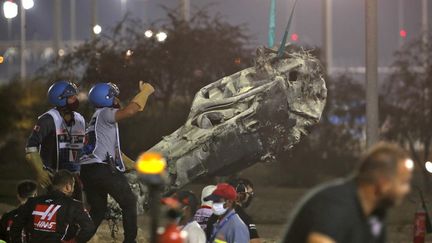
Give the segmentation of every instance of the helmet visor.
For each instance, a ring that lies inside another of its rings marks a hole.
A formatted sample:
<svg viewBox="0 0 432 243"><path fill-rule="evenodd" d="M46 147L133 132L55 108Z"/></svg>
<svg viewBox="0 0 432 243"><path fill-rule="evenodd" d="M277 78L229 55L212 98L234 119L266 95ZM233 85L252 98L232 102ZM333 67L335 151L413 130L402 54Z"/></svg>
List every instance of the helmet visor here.
<svg viewBox="0 0 432 243"><path fill-rule="evenodd" d="M109 92L107 96L109 98L118 97L120 93L120 91L118 87L113 83L108 83L108 84L110 87Z"/></svg>
<svg viewBox="0 0 432 243"><path fill-rule="evenodd" d="M70 82L68 86L65 88L63 92L60 96L61 99L69 97L76 95L77 95L78 91L78 89L77 85L71 82Z"/></svg>

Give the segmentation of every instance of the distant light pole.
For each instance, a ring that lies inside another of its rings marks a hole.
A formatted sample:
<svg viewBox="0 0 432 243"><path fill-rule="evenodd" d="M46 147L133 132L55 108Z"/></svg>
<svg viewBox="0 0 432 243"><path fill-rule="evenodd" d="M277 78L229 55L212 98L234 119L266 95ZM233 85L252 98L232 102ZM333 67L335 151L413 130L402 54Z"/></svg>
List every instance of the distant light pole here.
<svg viewBox="0 0 432 243"><path fill-rule="evenodd" d="M365 18L366 22L366 93L366 143L367 147L370 147L378 141L379 137L379 131L378 127L379 121L378 98L378 87L377 83L378 77L378 54L377 37L378 33L377 14L377 0L365 0L366 10Z"/></svg>
<svg viewBox="0 0 432 243"><path fill-rule="evenodd" d="M426 74L429 63L430 57L429 59L428 50L428 41L429 35L428 30L429 32L428 21L428 0L422 0L422 17L421 22L422 24L421 29L422 33L422 37L423 61L423 69Z"/></svg>
<svg viewBox="0 0 432 243"><path fill-rule="evenodd" d="M70 28L71 30L70 39L72 42L76 40L76 0L70 0Z"/></svg>
<svg viewBox="0 0 432 243"><path fill-rule="evenodd" d="M54 23L53 28L54 26L53 46L54 52L56 56L59 54L59 50L61 49L62 43L61 45L62 39L62 23L61 8L62 10L61 1L63 0L54 0L54 9L53 7L54 15Z"/></svg>
<svg viewBox="0 0 432 243"><path fill-rule="evenodd" d="M12 19L7 19L7 26L8 40L11 40L12 38Z"/></svg>
<svg viewBox="0 0 432 243"><path fill-rule="evenodd" d="M181 0L181 4L182 16L184 21L188 22L190 18L190 0Z"/></svg>
<svg viewBox="0 0 432 243"><path fill-rule="evenodd" d="M24 79L26 75L26 65L25 58L26 40L26 33L25 28L26 30L25 17L25 10L22 3L21 5L20 3L21 21L21 30L20 57L20 75L21 79Z"/></svg>
<svg viewBox="0 0 432 243"><path fill-rule="evenodd" d="M398 0L398 16L399 34L399 47L402 47L404 43L406 36L406 32L404 24L405 20L404 13L404 0Z"/></svg>
<svg viewBox="0 0 432 243"><path fill-rule="evenodd" d="M322 3L323 25L322 32L323 44L323 48L327 73L328 75L332 75L331 74L333 63L332 64L333 58L333 39L332 18L332 1L334 0L324 0Z"/></svg>
<svg viewBox="0 0 432 243"><path fill-rule="evenodd" d="M16 17L18 14L18 5L15 3L11 1L5 1L3 4L3 12L4 16L7 20L8 26L8 40L11 40L12 33L11 23L12 25L12 19ZM8 61L9 65L7 65L7 72L9 75L10 71L10 61L9 63ZM3 61L4 63L5 59L3 56Z"/></svg>
<svg viewBox="0 0 432 243"><path fill-rule="evenodd" d="M423 39L424 43L426 43L428 42L427 37L428 39L428 28L429 30L428 23L428 0L422 0L422 22L421 20L422 25Z"/></svg>
<svg viewBox="0 0 432 243"><path fill-rule="evenodd" d="M121 0L121 12L122 16L121 17L123 18L127 11L127 0Z"/></svg>
<svg viewBox="0 0 432 243"><path fill-rule="evenodd" d="M26 76L26 62L25 58L26 46L26 10L28 10L34 7L34 1L32 0L21 0L20 8L21 16L20 14L21 24L21 29L20 58L20 78L23 80Z"/></svg>
<svg viewBox="0 0 432 243"><path fill-rule="evenodd" d="M269 17L268 37L268 44L269 48L273 48L275 44L275 39L276 21L276 0L270 0Z"/></svg>
<svg viewBox="0 0 432 243"><path fill-rule="evenodd" d="M91 13L92 14L91 19L92 23L91 28L91 35L93 38L97 36L96 35L100 34L102 30L101 26L97 23L98 15L98 4L97 0L92 0Z"/></svg>

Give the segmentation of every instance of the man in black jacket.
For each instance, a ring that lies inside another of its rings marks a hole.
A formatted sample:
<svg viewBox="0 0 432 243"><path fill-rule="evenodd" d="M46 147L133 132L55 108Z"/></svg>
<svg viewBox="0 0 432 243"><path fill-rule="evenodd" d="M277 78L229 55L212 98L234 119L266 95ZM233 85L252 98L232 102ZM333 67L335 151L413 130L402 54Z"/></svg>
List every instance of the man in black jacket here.
<svg viewBox="0 0 432 243"><path fill-rule="evenodd" d="M90 217L83 207L82 203L70 197L73 193L75 180L74 175L70 172L65 170L61 170L55 174L53 181L53 190L46 195L30 199L22 206L18 210L18 214L13 223L10 232L13 243L21 243L21 232L24 227L28 234L29 242L34 243L38 242L51 243L64 241L71 242L86 242L90 239L95 228L93 223ZM74 225L78 225L80 229L76 235L68 236L68 228Z"/></svg>
<svg viewBox="0 0 432 243"><path fill-rule="evenodd" d="M363 157L355 174L346 178L342 178L319 186L307 193L292 212L282 242L283 243L386 243L386 217L388 209L401 203L410 190L414 163L408 156L407 152L395 144L382 142L373 146Z"/></svg>
<svg viewBox="0 0 432 243"><path fill-rule="evenodd" d="M17 198L21 205L25 204L29 198L35 197L37 193L37 184L33 181L29 180L25 180L25 181L20 182L17 187ZM0 240L5 240L3 241L9 242L11 241L10 236L10 229L14 219L17 214L18 210L17 208L4 214L2 216L0 220ZM26 236L24 232L23 233L23 241L27 242L26 241Z"/></svg>

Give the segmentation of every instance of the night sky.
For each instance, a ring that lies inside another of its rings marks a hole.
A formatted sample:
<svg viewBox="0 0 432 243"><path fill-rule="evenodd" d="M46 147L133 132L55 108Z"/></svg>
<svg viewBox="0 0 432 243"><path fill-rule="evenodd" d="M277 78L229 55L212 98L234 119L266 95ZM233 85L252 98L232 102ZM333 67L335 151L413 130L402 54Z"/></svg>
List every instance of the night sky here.
<svg viewBox="0 0 432 243"><path fill-rule="evenodd" d="M364 62L364 0L333 0L333 20L334 66L362 66ZM226 20L234 24L247 24L253 38L251 42L257 45L266 44L267 34L269 0L190 0L192 8L214 3L210 10L215 13L222 13ZM399 47L398 0L379 0L379 58L381 66L391 63L394 51ZM312 46L320 46L322 39L322 21L321 8L322 0L299 0L295 14L293 31L298 33L300 43ZM53 22L53 0L35 0L35 7L27 12L28 28L27 36L29 40L48 40L52 38ZM138 17L148 21L152 21L165 17L160 5L172 7L178 6L179 0L127 0L127 10L134 17ZM407 40L419 34L421 26L421 0L404 0L404 27L408 33ZM105 29L114 26L122 17L121 0L99 0L99 23ZM89 39L91 22L90 11L91 0L77 0L77 39ZM279 40L287 21L293 0L277 0L277 31ZM69 1L63 0L63 39L70 39L69 22ZM0 40L7 40L7 20L1 15L0 20ZM19 17L12 21L12 39L19 40ZM432 9L432 3L429 3L429 14Z"/></svg>

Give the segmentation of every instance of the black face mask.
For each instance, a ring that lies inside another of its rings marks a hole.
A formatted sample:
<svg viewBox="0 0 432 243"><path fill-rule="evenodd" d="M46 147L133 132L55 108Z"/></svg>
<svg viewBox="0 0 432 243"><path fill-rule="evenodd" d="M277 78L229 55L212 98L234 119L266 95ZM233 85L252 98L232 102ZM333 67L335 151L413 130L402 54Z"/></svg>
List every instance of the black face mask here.
<svg viewBox="0 0 432 243"><path fill-rule="evenodd" d="M113 102L112 108L119 109L121 108L120 101L118 98L115 98L115 100Z"/></svg>
<svg viewBox="0 0 432 243"><path fill-rule="evenodd" d="M381 219L385 218L385 217L387 214L388 209L392 207L394 204L392 202L385 200L387 201L381 201L377 206L372 213L372 215L376 216Z"/></svg>
<svg viewBox="0 0 432 243"><path fill-rule="evenodd" d="M392 207L396 204L394 199L388 196L383 198L377 203L376 208L376 210L379 212L385 211L390 208Z"/></svg>
<svg viewBox="0 0 432 243"><path fill-rule="evenodd" d="M245 208L249 207L249 206L251 203L253 199L253 196L249 196L248 199L243 202L242 203L242 207Z"/></svg>
<svg viewBox="0 0 432 243"><path fill-rule="evenodd" d="M77 99L71 104L67 104L66 106L69 111L74 111L78 110L79 106L79 100Z"/></svg>
<svg viewBox="0 0 432 243"><path fill-rule="evenodd" d="M167 218L172 219L177 219L181 217L182 215L180 211L178 210L173 209L169 209L166 213Z"/></svg>

